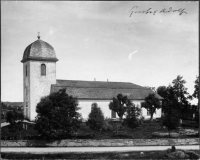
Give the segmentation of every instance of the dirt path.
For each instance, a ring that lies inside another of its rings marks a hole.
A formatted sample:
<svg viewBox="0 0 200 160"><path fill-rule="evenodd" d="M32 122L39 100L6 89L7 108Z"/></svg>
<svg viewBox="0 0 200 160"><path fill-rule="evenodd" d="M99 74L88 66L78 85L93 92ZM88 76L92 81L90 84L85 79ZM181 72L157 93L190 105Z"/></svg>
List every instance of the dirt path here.
<svg viewBox="0 0 200 160"><path fill-rule="evenodd" d="M42 148L36 147L38 148L30 147L2 147L1 150L2 153L10 153L8 152L17 153L32 153L37 154L46 153L50 154L57 153L66 153L85 152L83 153L90 152L99 152L97 153L106 152L118 152L137 151L156 151L165 150L169 148L171 148L171 146L134 146L132 147L50 147ZM198 150L200 149L199 145L189 145L187 146L176 146L176 149L193 150Z"/></svg>

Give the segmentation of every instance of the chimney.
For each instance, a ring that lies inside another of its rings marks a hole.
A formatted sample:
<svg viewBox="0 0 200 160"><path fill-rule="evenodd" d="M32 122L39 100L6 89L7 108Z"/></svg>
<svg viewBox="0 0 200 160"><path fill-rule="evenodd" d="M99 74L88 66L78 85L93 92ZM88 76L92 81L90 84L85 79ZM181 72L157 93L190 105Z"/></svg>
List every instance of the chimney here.
<svg viewBox="0 0 200 160"><path fill-rule="evenodd" d="M107 78L107 83L109 81Z"/></svg>
<svg viewBox="0 0 200 160"><path fill-rule="evenodd" d="M94 81L96 81L96 78L94 78Z"/></svg>

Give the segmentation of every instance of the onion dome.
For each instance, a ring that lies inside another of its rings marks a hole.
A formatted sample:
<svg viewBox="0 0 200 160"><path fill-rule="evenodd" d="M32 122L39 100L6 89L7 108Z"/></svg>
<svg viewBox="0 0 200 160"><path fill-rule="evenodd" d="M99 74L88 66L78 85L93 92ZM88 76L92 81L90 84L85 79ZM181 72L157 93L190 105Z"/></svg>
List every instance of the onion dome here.
<svg viewBox="0 0 200 160"><path fill-rule="evenodd" d="M41 40L39 34L38 36L38 40L37 40L26 47L25 51L24 52L23 57L21 61L23 63L30 60L41 61L48 61L55 62L59 60L56 58L56 54L53 47L49 44L46 42Z"/></svg>

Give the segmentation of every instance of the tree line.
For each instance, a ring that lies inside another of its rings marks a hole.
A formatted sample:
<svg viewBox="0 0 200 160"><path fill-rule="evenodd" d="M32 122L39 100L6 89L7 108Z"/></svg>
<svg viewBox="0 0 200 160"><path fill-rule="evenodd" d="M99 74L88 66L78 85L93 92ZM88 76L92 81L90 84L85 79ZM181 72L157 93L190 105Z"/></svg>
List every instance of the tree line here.
<svg viewBox="0 0 200 160"><path fill-rule="evenodd" d="M185 118L192 118L193 114L198 113L199 109L198 104L194 105L191 104L190 101L191 100L199 97L199 77L197 76L195 81L194 88L194 92L191 96L188 92L186 87L185 86L186 81L183 78L183 76L178 75L177 78L172 81L172 83L167 86L160 86L156 89L156 93L160 95L160 96L164 98L162 102L162 109L164 113L166 113L170 110L172 109L177 111L180 118L184 119ZM197 117L198 117L198 115L194 116Z"/></svg>
<svg viewBox="0 0 200 160"><path fill-rule="evenodd" d="M52 138L56 139L63 135L67 135L76 134L82 122L82 118L80 113L78 112L80 109L78 106L78 99L74 97L67 94L65 89L62 89L57 92L41 98L41 101L37 104L36 109L37 114L35 122L36 122L35 128L43 137ZM186 81L184 80L182 76L176 76L178 77L171 82L173 83L166 86L160 86L154 91L162 97L163 97L162 104L162 109L165 114L163 122L163 125L167 126L170 129L176 127L179 123L180 118L183 118L185 113L192 109L197 113L199 109L197 105L191 105L189 101L193 98L199 98L199 76L195 81L194 91L193 95L189 95L185 86ZM132 129L140 125L143 118L141 114L141 109L133 103L131 101L126 95L119 94L111 100L108 107L113 111L117 113L122 124ZM97 103L93 103L91 107L91 112L88 117L86 124L93 130L98 132L109 128L109 125L106 120L100 108ZM156 110L161 108L161 104L159 100L154 93L147 95L141 107L145 108L150 111L151 119L152 120ZM12 113L8 113L7 120L11 125L16 126L16 121L26 118L13 111ZM196 121L199 121L198 116ZM125 117L123 121L123 116Z"/></svg>

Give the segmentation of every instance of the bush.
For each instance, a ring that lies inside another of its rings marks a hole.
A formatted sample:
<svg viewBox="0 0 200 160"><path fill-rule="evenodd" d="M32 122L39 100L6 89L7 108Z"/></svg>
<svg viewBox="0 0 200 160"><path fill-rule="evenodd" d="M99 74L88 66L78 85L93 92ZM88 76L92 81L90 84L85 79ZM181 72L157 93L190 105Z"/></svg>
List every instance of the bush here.
<svg viewBox="0 0 200 160"><path fill-rule="evenodd" d="M113 131L114 128L113 127L111 123L112 123L112 120L110 119L105 119L104 122L104 124L102 128L102 131L109 132L109 131Z"/></svg>
<svg viewBox="0 0 200 160"><path fill-rule="evenodd" d="M164 117L163 122L163 126L166 126L169 131L173 129L177 129L175 128L179 127L180 123L180 120L179 115L177 110L173 109L169 109L165 116Z"/></svg>
<svg viewBox="0 0 200 160"><path fill-rule="evenodd" d="M142 123L143 120L141 116L141 109L139 107L135 107L135 105L132 106L134 107L128 107L127 109L127 113L126 117L123 122L124 125L132 129L136 128L138 126Z"/></svg>
<svg viewBox="0 0 200 160"><path fill-rule="evenodd" d="M97 103L93 103L92 106L91 113L89 114L88 121L86 123L89 127L91 129L94 131L99 131L103 128L104 124L104 116L101 110L98 106Z"/></svg>

